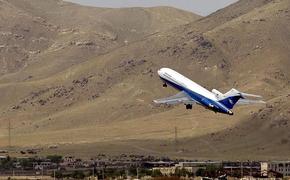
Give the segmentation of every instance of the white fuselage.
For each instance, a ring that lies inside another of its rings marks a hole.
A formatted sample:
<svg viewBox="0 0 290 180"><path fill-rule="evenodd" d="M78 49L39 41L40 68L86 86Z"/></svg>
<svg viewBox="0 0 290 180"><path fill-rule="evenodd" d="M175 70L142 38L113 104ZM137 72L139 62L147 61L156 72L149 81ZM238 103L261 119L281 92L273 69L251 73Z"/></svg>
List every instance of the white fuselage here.
<svg viewBox="0 0 290 180"><path fill-rule="evenodd" d="M159 76L164 79L174 83L175 84L190 90L196 93L214 101L217 101L217 99L216 95L206 89L198 84L189 79L188 78L173 70L168 68L163 68L158 71Z"/></svg>

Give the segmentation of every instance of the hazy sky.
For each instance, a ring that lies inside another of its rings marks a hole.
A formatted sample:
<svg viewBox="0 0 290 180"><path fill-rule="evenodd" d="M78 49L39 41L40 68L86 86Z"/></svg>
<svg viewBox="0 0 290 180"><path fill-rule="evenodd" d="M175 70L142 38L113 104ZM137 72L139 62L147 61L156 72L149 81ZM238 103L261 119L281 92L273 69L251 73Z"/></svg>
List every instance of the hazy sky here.
<svg viewBox="0 0 290 180"><path fill-rule="evenodd" d="M68 1L85 5L100 7L111 7L115 8L124 7L143 7L162 6L171 6L182 9L190 11L203 16L207 15L234 2L239 1L237 0L66 0Z"/></svg>

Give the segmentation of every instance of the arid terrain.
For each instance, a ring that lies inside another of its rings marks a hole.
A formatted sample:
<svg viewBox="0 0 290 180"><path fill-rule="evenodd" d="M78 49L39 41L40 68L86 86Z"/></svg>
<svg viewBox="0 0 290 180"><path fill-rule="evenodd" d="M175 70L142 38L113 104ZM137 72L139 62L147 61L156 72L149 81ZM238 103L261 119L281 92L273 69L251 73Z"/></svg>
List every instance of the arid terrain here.
<svg viewBox="0 0 290 180"><path fill-rule="evenodd" d="M0 147L5 149L8 145L8 126L11 121L11 144L15 149L37 147L44 147L44 153L66 153L84 156L92 156L97 153L131 153L202 159L247 159L269 160L290 159L290 70L290 0L242 0L206 17L169 7L115 9L86 7L58 0L0 0ZM175 94L175 90L171 88L163 88L156 71L162 67L168 67L174 69L210 90L214 88L224 93L233 87L244 92L263 95L266 105L240 106L234 109L235 116L216 114L197 105L190 112L182 105L173 107L153 104L151 100ZM58 149L47 149L51 145L58 145ZM177 143L175 139L175 126L177 130Z"/></svg>

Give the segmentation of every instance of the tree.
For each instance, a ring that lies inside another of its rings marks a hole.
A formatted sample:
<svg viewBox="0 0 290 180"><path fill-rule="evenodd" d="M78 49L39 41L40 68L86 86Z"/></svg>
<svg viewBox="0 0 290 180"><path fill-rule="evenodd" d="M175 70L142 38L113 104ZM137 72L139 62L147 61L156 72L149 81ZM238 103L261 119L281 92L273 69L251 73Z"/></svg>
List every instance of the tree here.
<svg viewBox="0 0 290 180"><path fill-rule="evenodd" d="M218 173L221 169L221 167L213 165L210 165L206 167L206 175L210 177L218 177Z"/></svg>
<svg viewBox="0 0 290 180"><path fill-rule="evenodd" d="M55 175L55 178L60 179L64 177L61 171L57 171L54 173L52 173L51 177L54 177Z"/></svg>
<svg viewBox="0 0 290 180"><path fill-rule="evenodd" d="M158 177L163 176L160 170L158 169L156 169L152 171L152 177Z"/></svg>
<svg viewBox="0 0 290 180"><path fill-rule="evenodd" d="M144 168L139 168L139 177L147 176L151 176L152 175L152 171L148 169Z"/></svg>
<svg viewBox="0 0 290 180"><path fill-rule="evenodd" d="M181 168L176 168L175 172L175 176L181 177L192 176L193 176L193 173L190 172L184 168L179 169Z"/></svg>
<svg viewBox="0 0 290 180"><path fill-rule="evenodd" d="M33 159L31 158L27 158L29 159L20 159L19 161L21 166L25 169L29 168L33 168Z"/></svg>
<svg viewBox="0 0 290 180"><path fill-rule="evenodd" d="M83 171L74 171L72 175L73 178L78 179L84 179L85 177L85 175Z"/></svg>
<svg viewBox="0 0 290 180"><path fill-rule="evenodd" d="M12 169L13 167L13 163L15 160L11 158L10 158L8 155L6 159L2 159L0 162L0 168L3 169Z"/></svg>
<svg viewBox="0 0 290 180"><path fill-rule="evenodd" d="M116 177L124 176L126 174L125 171L126 170L120 169L106 169L106 176L115 178Z"/></svg>
<svg viewBox="0 0 290 180"><path fill-rule="evenodd" d="M206 170L202 168L199 168L196 172L196 176L201 176L201 177L206 175Z"/></svg>
<svg viewBox="0 0 290 180"><path fill-rule="evenodd" d="M47 156L47 158L48 159L53 163L60 164L58 163L62 162L62 156L58 155L51 155Z"/></svg>
<svg viewBox="0 0 290 180"><path fill-rule="evenodd" d="M196 176L204 176L213 177L217 177L219 176L219 172L221 169L221 167L219 166L211 165L207 165L205 169L203 168L198 169L196 172Z"/></svg>

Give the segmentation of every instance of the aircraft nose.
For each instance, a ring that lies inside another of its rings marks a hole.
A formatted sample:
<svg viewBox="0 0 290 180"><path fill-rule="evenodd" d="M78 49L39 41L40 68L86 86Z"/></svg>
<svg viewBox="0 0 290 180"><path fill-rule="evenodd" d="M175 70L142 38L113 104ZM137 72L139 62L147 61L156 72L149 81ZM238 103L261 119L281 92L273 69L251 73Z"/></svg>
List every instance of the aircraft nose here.
<svg viewBox="0 0 290 180"><path fill-rule="evenodd" d="M158 71L158 75L161 76L162 74L162 69L159 69Z"/></svg>
<svg viewBox="0 0 290 180"><path fill-rule="evenodd" d="M235 114L231 111L228 111L229 116L230 115L234 115Z"/></svg>

